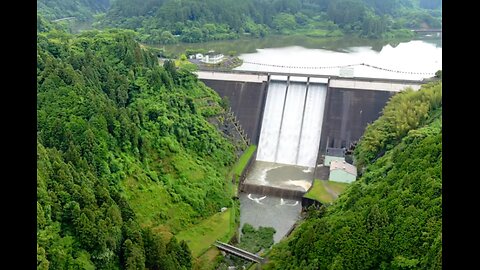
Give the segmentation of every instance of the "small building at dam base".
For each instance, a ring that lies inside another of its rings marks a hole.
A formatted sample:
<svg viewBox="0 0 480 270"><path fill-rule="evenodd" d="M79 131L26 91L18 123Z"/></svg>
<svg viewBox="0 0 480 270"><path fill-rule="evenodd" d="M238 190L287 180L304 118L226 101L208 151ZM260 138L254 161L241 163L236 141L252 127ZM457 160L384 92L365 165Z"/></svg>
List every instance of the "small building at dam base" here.
<svg viewBox="0 0 480 270"><path fill-rule="evenodd" d="M330 164L330 174L329 179L330 181L346 183L351 183L355 181L357 176L357 171L356 167L348 163L343 160L333 160Z"/></svg>

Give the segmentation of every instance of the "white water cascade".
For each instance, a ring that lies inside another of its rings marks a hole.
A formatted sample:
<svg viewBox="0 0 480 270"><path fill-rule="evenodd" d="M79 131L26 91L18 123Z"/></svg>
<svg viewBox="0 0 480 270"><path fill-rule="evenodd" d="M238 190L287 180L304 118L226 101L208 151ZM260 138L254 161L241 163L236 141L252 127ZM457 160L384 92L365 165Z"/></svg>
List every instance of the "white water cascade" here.
<svg viewBox="0 0 480 270"><path fill-rule="evenodd" d="M270 81L267 98L265 106L259 143L257 154L257 160L286 164L313 167L315 166L320 139L326 95L326 85L320 84L309 84L308 89L306 83L294 82L290 82L287 89L287 82Z"/></svg>
<svg viewBox="0 0 480 270"><path fill-rule="evenodd" d="M275 162L283 164L287 164L296 165L296 155L298 151L299 140L301 131L302 118L305 100L306 88L306 83L293 83L291 82L289 86L283 115L282 123L279 135L279 143L277 148Z"/></svg>
<svg viewBox="0 0 480 270"><path fill-rule="evenodd" d="M320 138L322 127L325 104L327 90L326 85L320 84L310 84L309 87L307 98L305 106L305 111L303 120L302 133L300 140L296 165L314 167L316 162L317 155L320 142Z"/></svg>
<svg viewBox="0 0 480 270"><path fill-rule="evenodd" d="M269 84L267 98L264 110L261 133L257 153L257 160L275 162L275 156L278 143L278 136L282 119L282 114L286 91L286 83L271 81Z"/></svg>

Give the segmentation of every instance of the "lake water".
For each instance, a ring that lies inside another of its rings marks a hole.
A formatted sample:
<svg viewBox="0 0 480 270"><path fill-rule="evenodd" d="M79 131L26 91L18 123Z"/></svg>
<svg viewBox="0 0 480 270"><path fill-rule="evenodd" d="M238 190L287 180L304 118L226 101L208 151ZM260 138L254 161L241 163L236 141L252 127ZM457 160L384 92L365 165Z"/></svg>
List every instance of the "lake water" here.
<svg viewBox="0 0 480 270"><path fill-rule="evenodd" d="M311 74L334 75L348 74L347 76L378 78L405 79L417 80L434 76L435 72L442 69L442 49L441 45L421 40L414 40L403 42L394 47L388 43L378 51L370 46L355 46L343 48L337 48L337 50L317 49L306 48L301 46L293 46L278 48L269 48L259 49L254 53L246 53L239 56L245 63L236 70L261 71L270 71Z"/></svg>
<svg viewBox="0 0 480 270"><path fill-rule="evenodd" d="M397 79L410 79L414 80L432 77L434 73L442 68L442 37L420 37L414 40L398 40L392 41L363 39L354 37L314 38L301 35L291 36L271 36L261 39L244 38L238 40L218 41L190 44L180 44L161 46L169 52L182 53L187 49L205 49L227 54L234 50L245 63L236 69L256 71L277 71L299 73L330 75L349 74L353 72L353 76L358 77L388 78ZM357 65L362 63L397 72L392 72L361 65ZM356 65L351 68L332 68L333 66Z"/></svg>

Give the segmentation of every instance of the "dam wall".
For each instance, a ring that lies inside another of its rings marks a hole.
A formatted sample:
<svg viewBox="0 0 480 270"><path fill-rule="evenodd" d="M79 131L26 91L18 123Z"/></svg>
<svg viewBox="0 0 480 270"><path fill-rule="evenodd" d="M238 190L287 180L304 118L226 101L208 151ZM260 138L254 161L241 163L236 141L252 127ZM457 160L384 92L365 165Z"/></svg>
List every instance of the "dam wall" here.
<svg viewBox="0 0 480 270"><path fill-rule="evenodd" d="M351 143L359 140L368 124L378 119L386 103L396 92L384 91L340 88L332 87L328 87L325 108L319 152L317 163L318 164L320 157L325 154L326 147L337 148L348 148Z"/></svg>
<svg viewBox="0 0 480 270"><path fill-rule="evenodd" d="M334 148L348 148L360 139L368 125L379 118L385 105L392 96L408 87L417 91L423 82L380 79L358 78L327 78L304 76L295 76L287 74L253 74L217 73L199 73L200 80L213 89L222 97L227 97L231 108L250 141L258 146L254 159L250 160L245 173L240 176L238 192L272 196L287 199L301 200L305 192L299 189L298 186L306 186L315 178L326 179L329 173L328 167L318 167L322 162L327 147Z"/></svg>
<svg viewBox="0 0 480 270"><path fill-rule="evenodd" d="M233 113L249 138L252 144L258 144L262 120L263 114L263 110L267 93L267 82L265 81L258 82L250 81L234 81L205 79L201 79L201 81L218 93L222 98L226 97L228 100Z"/></svg>

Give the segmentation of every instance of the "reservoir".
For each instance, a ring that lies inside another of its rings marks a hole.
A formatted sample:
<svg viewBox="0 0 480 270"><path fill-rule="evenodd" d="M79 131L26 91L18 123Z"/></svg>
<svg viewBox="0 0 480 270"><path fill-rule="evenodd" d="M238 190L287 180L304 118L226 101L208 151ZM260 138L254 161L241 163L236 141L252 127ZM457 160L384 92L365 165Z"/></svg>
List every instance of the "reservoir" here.
<svg viewBox="0 0 480 270"><path fill-rule="evenodd" d="M311 49L298 46L292 46L280 48L271 48L259 49L254 53L241 54L240 57L245 63L236 70L263 71L277 71L281 72L332 75L338 76L345 72L350 72L349 76L375 78L403 79L418 80L434 76L434 73L442 68L442 48L436 44L420 40L414 40L407 42L401 43L394 47L388 43L379 51L374 50L371 46L355 46L344 48L339 48L335 51L323 49Z"/></svg>

